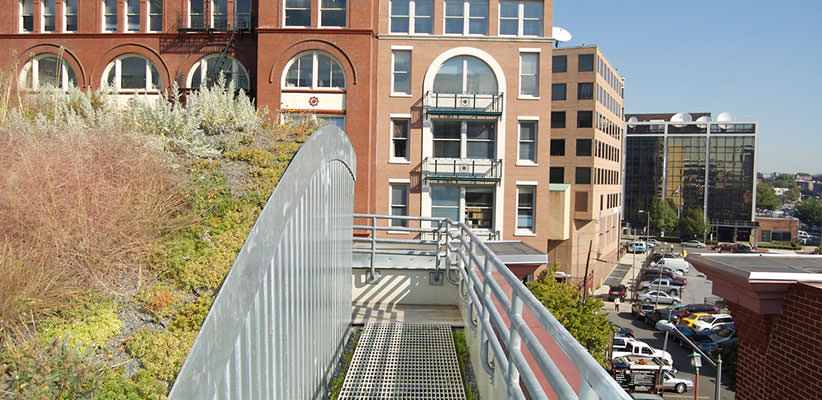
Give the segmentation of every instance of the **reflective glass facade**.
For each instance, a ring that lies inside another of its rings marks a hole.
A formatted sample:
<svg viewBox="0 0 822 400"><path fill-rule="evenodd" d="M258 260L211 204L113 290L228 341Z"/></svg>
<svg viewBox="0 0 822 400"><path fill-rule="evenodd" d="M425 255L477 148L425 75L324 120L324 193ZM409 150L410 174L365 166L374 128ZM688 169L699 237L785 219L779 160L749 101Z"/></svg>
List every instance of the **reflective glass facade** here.
<svg viewBox="0 0 822 400"><path fill-rule="evenodd" d="M625 155L624 202L623 206L624 212L624 219L634 227L644 226L646 222L646 215L638 213L638 210L647 210L655 199L662 197L664 150L664 137L633 137L627 136L624 151Z"/></svg>
<svg viewBox="0 0 822 400"><path fill-rule="evenodd" d="M754 179L754 149L755 141L753 136L739 136L725 135L710 138L710 156L708 206L710 220L750 220L753 196L751 183Z"/></svg>

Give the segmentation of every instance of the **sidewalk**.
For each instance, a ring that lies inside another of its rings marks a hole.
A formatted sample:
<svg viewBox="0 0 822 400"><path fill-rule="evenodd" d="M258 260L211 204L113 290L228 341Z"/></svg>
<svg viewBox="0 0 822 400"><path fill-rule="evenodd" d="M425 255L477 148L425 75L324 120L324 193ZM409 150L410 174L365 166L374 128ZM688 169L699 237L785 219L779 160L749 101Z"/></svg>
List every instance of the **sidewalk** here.
<svg viewBox="0 0 822 400"><path fill-rule="evenodd" d="M627 253L622 256L609 275L605 280L603 285L594 290L594 296L601 298L606 305L602 307L609 310L613 310L613 303L606 300L611 283L615 285L620 284L624 285L629 293L633 285L635 276L639 273L643 262L646 258L646 254L639 254ZM626 299L630 297L626 292Z"/></svg>

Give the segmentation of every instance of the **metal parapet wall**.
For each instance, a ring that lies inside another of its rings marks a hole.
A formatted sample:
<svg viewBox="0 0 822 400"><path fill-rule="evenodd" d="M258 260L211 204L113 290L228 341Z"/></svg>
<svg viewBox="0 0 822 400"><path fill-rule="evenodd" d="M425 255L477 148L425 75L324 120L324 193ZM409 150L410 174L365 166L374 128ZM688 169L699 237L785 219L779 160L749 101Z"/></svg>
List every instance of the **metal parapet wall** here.
<svg viewBox="0 0 822 400"><path fill-rule="evenodd" d="M351 273L353 196L356 162L354 151L344 132L335 127L327 126L316 131L297 153L261 213L222 286L169 395L169 399L311 399L324 397L334 368L347 340L351 319Z"/></svg>

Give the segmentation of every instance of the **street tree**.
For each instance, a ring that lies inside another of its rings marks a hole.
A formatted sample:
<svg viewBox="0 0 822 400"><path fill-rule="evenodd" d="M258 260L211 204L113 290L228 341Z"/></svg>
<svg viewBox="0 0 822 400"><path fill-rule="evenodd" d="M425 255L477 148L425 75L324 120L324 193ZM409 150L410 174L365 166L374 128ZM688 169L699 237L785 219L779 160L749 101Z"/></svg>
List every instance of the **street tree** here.
<svg viewBox="0 0 822 400"><path fill-rule="evenodd" d="M593 296L587 296L583 302L578 286L565 282L558 282L554 277L559 266L555 264L539 275L537 279L526 283L526 285L536 297L571 334L600 364L604 364L609 335L612 330L605 314L600 312L603 302Z"/></svg>
<svg viewBox="0 0 822 400"><path fill-rule="evenodd" d="M652 229L660 232L663 237L665 232L671 232L676 226L678 222L678 216L675 208L670 199L666 200L658 200L652 204L650 216Z"/></svg>
<svg viewBox="0 0 822 400"><path fill-rule="evenodd" d="M779 197L775 193L773 187L767 184L757 184L757 202L756 207L761 209L765 209L776 210L781 204Z"/></svg>
<svg viewBox="0 0 822 400"><path fill-rule="evenodd" d="M682 236L691 238L696 237L701 237L710 231L710 225L704 218L703 210L696 208L687 211L680 220L679 229Z"/></svg>
<svg viewBox="0 0 822 400"><path fill-rule="evenodd" d="M809 225L822 226L822 201L815 199L808 199L801 202L796 205L797 213L795 216L804 223Z"/></svg>

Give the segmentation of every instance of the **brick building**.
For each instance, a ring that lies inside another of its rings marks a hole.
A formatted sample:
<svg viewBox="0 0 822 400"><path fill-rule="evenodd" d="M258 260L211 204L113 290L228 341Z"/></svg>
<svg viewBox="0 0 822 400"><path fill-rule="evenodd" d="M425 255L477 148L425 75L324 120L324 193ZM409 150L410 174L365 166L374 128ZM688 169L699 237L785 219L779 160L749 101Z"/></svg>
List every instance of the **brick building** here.
<svg viewBox="0 0 822 400"><path fill-rule="evenodd" d="M798 234L799 220L794 217L777 217L761 216L757 215L756 220L759 226L756 232L756 243L761 242L798 242Z"/></svg>
<svg viewBox="0 0 822 400"><path fill-rule="evenodd" d="M686 258L713 283L713 293L726 299L733 316L739 339L735 398L739 400L783 399L817 399L822 391L822 371L818 367L818 361L822 356L822 299L822 256L809 256L716 254L700 256L692 255Z"/></svg>

